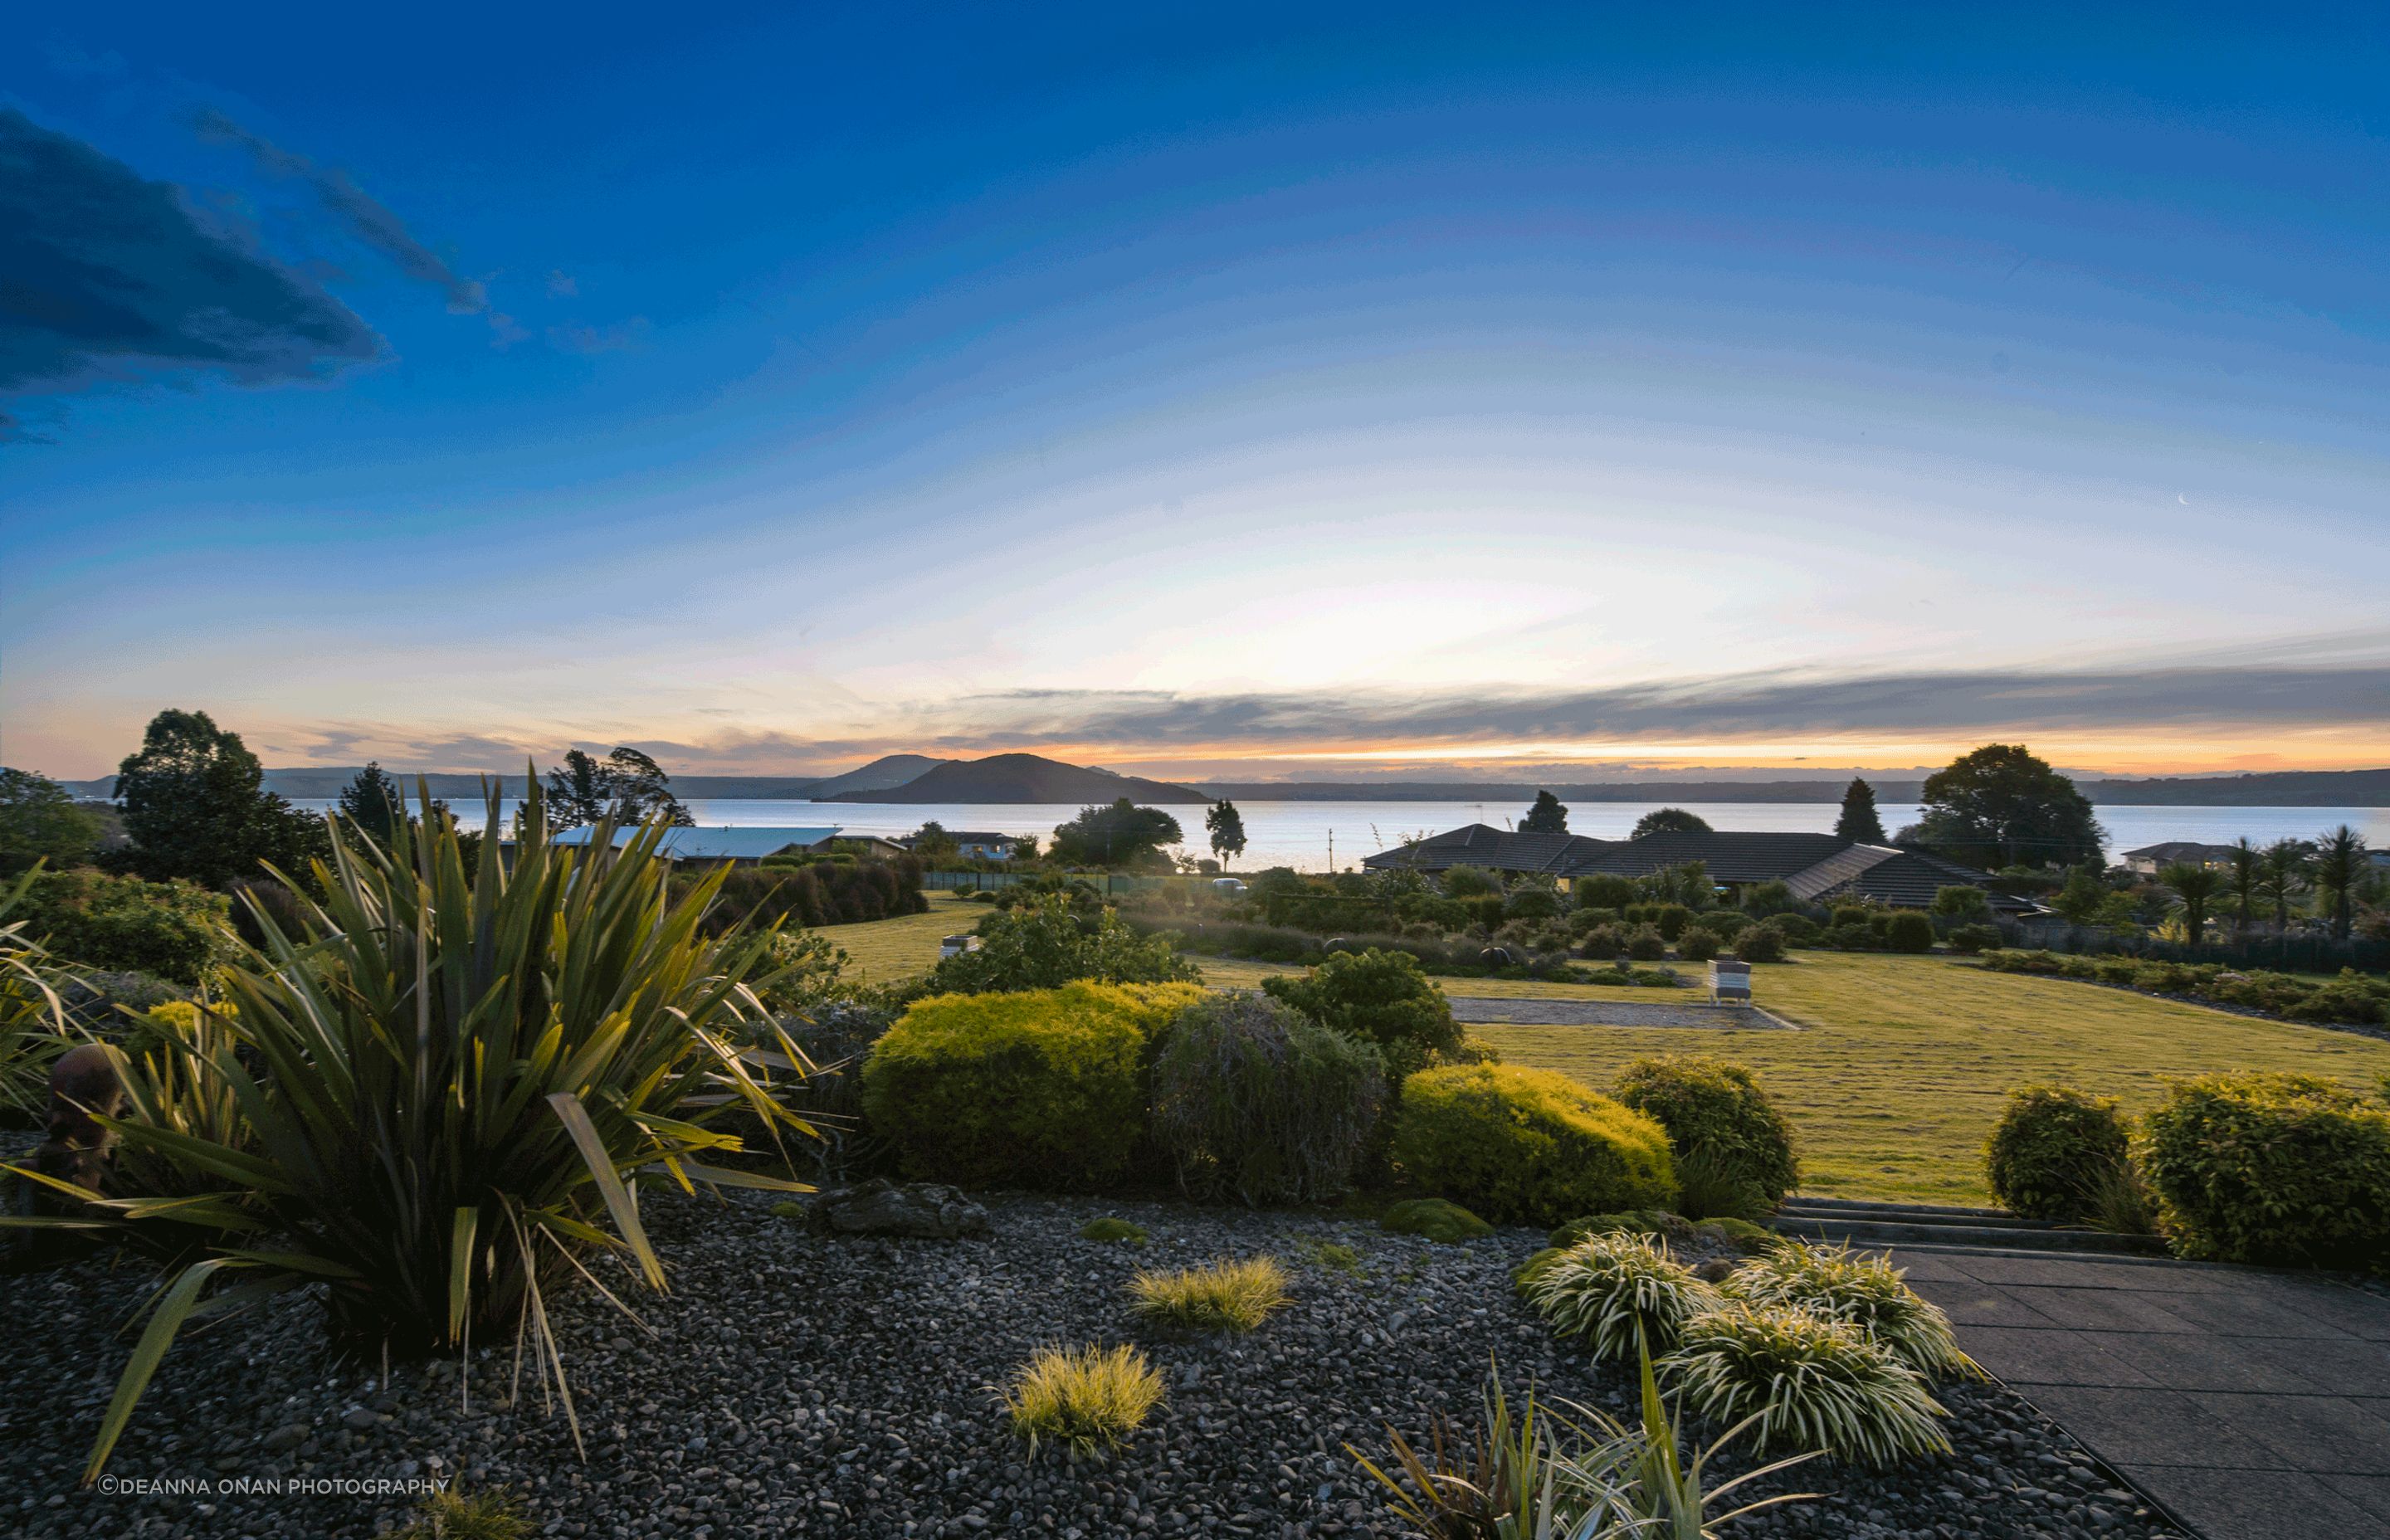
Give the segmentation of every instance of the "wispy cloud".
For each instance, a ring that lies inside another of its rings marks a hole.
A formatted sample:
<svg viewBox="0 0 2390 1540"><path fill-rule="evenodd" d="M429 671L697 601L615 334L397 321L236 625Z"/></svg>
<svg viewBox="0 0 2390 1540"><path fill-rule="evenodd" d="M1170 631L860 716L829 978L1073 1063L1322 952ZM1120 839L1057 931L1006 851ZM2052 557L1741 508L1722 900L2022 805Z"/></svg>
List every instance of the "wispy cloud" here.
<svg viewBox="0 0 2390 1540"><path fill-rule="evenodd" d="M86 143L39 126L19 112L0 108L0 396L63 393L103 380L206 370L247 386L315 379L379 354L381 340L366 322L304 276L262 253L232 225L206 214L168 184L150 181ZM0 412L0 439L32 436L18 418Z"/></svg>
<svg viewBox="0 0 2390 1540"><path fill-rule="evenodd" d="M401 216L360 187L347 172L286 149L244 126L215 109L199 110L192 122L202 137L243 148L264 172L305 183L327 210L341 219L358 238L385 255L410 277L442 289L451 314L483 315L501 343L518 341L529 334L508 315L494 308L482 281L459 274L451 263L414 235Z"/></svg>

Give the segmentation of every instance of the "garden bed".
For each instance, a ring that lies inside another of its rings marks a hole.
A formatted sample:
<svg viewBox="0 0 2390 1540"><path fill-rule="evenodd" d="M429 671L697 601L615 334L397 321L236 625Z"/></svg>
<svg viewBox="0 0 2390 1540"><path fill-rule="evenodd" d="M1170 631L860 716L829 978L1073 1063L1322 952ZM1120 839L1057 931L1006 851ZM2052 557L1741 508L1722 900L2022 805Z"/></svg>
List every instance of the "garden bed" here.
<svg viewBox="0 0 2390 1540"><path fill-rule="evenodd" d="M186 1341L170 1356L109 1467L120 1482L402 1481L444 1470L470 1488L512 1485L548 1534L705 1540L800 1534L851 1535L1399 1534L1344 1443L1382 1458L1386 1422L1418 1437L1438 1412L1471 1419L1490 1358L1513 1383L1628 1413L1627 1377L1563 1348L1512 1296L1509 1274L1544 1238L1518 1228L1462 1246L1440 1246L1341 1216L1020 1197L992 1202L993 1238L955 1242L825 1238L743 1197L717 1203L658 1196L648 1220L673 1268L674 1294L636 1301L654 1338L578 1292L566 1311L563 1341L588 1454L578 1460L562 1413L544 1411L529 1373L510 1405L506 1351L477 1350L468 1407L453 1366L335 1365L323 1356L316 1307L296 1295ZM13 1281L19 1331L0 1371L0 1529L28 1536L364 1536L404 1516L405 1498L184 1491L103 1495L75 1490L75 1475L129 1343L117 1330L146 1294L145 1277L96 1263ZM1881 1537L2165 1535L2063 1432L2003 1390L1945 1386L1956 1454L1877 1474L1813 1461L1791 1479L1829 1497L1744 1520L1732 1534ZM1168 1402L1123 1453L1101 1464L1025 1454L997 1400L1009 1374L1041 1345L1137 1341L1167 1379ZM1133 1271L1266 1251L1289 1263L1294 1302L1248 1338L1173 1340L1134 1327L1121 1288ZM1111 1213L1151 1232L1143 1249L1081 1239L1081 1226Z"/></svg>

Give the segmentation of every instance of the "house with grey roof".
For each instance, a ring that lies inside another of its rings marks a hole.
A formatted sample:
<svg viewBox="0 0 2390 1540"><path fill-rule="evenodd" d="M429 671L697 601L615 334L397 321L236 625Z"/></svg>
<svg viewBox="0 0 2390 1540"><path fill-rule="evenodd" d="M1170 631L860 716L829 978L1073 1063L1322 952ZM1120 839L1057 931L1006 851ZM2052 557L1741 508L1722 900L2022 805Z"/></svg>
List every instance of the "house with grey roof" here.
<svg viewBox="0 0 2390 1540"><path fill-rule="evenodd" d="M2128 869L2146 875L2153 875L2165 866L2182 863L2219 869L2229 869L2236 847L2198 841L2176 841L2161 842L2124 853L2123 863Z"/></svg>

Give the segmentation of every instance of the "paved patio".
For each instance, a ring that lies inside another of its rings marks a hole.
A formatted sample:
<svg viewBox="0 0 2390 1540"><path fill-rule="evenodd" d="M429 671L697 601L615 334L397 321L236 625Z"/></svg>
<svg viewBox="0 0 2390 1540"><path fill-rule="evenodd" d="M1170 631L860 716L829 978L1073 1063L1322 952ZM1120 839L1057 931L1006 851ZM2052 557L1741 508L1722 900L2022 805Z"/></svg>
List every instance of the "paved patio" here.
<svg viewBox="0 0 2390 1540"><path fill-rule="evenodd" d="M1895 1251L1914 1289L1950 1314L1965 1351L2208 1540L2390 1537L2390 1300L2337 1283L2257 1270L2178 1264Z"/></svg>

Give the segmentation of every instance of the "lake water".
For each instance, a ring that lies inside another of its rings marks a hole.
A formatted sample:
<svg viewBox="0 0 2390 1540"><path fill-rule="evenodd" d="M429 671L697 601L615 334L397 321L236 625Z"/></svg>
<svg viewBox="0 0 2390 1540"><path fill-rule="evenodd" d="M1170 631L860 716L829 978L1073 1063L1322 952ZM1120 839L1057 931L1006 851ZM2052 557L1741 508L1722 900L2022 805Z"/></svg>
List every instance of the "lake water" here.
<svg viewBox="0 0 2390 1540"><path fill-rule="evenodd" d="M1344 866L1410 838L1480 821L1499 828L1524 815L1526 803L1248 801L1239 802L1249 847L1234 866L1243 871L1279 865L1315 871ZM949 829L1034 834L1042 841L1082 810L1075 804L893 804L749 799L708 799L686 804L700 826L837 826L847 834L903 835L933 819ZM2390 808L2191 807L2152 805L2100 807L2110 855L2168 840L2227 843L2244 834L2260 844L2284 837L2311 838L2344 822L2357 828L2375 850L2390 843ZM1718 829L1830 832L1839 813L1838 803L1681 803ZM1598 838L1624 838L1641 816L1661 803L1619 802L1570 803L1570 831ZM1206 855L1201 805L1168 808L1187 832L1189 852ZM1884 804L1880 811L1888 831L1916 819L1915 804ZM481 822L483 804L464 800L452 804L469 825ZM330 802L303 800L298 805L323 808Z"/></svg>

